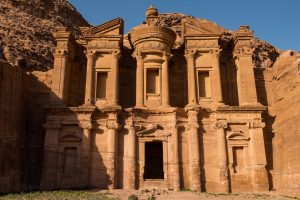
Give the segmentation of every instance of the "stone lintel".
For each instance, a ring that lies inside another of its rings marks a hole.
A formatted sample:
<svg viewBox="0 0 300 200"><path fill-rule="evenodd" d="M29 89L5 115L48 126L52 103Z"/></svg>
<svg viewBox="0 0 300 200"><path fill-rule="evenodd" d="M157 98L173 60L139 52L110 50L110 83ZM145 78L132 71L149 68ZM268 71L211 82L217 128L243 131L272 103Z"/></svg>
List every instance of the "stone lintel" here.
<svg viewBox="0 0 300 200"><path fill-rule="evenodd" d="M268 107L259 105L257 106L252 106L248 105L250 106L221 106L217 108L217 112L260 112L260 113L267 110L267 108Z"/></svg>

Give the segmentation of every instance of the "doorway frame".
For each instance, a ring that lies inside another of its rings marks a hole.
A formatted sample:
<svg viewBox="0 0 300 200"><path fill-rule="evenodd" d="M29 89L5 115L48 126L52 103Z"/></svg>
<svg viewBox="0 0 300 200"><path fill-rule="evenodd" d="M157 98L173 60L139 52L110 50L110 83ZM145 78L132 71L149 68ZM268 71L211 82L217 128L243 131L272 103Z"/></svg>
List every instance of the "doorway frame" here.
<svg viewBox="0 0 300 200"><path fill-rule="evenodd" d="M144 187L145 186L145 182L147 182L147 179L144 179L145 161L145 146L146 142L153 142L157 141L162 142L163 154L163 169L164 179L155 179L155 180L163 182L163 187L167 188L168 186L168 162L171 167L171 164L170 155L168 155L169 151L167 150L171 147L170 144L171 144L170 137L166 137L165 139L160 139L153 137L138 137L138 162L139 168L138 175L139 183L138 181L139 189L140 189Z"/></svg>

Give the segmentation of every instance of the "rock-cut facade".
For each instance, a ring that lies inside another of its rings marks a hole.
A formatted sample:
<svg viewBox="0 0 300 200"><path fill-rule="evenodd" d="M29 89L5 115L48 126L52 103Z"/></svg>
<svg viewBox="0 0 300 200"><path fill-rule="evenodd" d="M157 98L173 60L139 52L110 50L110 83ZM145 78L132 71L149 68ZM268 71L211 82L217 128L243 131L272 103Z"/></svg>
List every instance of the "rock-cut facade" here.
<svg viewBox="0 0 300 200"><path fill-rule="evenodd" d="M221 192L248 192L267 191L270 187L269 183L263 130L265 126L263 114L266 109L258 100L258 93L255 81L252 43L253 33L248 26L242 26L233 33L233 41L225 47L219 42L225 30L215 23L186 16L178 27L168 27L159 23L158 12L153 6L146 11L146 22L134 28L127 34L123 33L124 22L120 17L94 27L80 27L81 37L75 39L66 28L60 28L54 34L57 44L54 54L54 66L52 78L50 103L47 107L47 117L44 125L45 131L44 159L42 171L41 188L47 190L78 187L139 189L148 188L161 188L175 190L188 189L196 191Z"/></svg>

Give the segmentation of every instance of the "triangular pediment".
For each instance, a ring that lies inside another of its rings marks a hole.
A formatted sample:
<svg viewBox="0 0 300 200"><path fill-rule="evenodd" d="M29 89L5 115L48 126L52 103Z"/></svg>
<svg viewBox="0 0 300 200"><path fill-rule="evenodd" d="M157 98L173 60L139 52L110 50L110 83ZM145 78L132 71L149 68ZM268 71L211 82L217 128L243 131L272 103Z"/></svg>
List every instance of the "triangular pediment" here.
<svg viewBox="0 0 300 200"><path fill-rule="evenodd" d="M188 18L184 21L183 26L183 31L184 35L188 36L209 35L221 35L224 31L224 29L216 24L207 20L201 19Z"/></svg>
<svg viewBox="0 0 300 200"><path fill-rule="evenodd" d="M112 20L111 20L100 25L94 27L86 28L81 28L82 33L84 37L89 37L108 36L113 36L122 35L123 33L123 21L121 18L117 18Z"/></svg>

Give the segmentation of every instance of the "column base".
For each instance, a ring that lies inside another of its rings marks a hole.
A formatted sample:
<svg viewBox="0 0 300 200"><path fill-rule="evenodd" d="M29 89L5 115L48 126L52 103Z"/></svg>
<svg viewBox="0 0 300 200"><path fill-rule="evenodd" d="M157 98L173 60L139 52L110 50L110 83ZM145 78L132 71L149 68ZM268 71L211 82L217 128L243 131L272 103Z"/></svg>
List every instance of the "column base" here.
<svg viewBox="0 0 300 200"><path fill-rule="evenodd" d="M264 106L260 103L258 102L254 102L252 103L244 103L239 106L244 107L248 107L246 106L251 107L255 107Z"/></svg>
<svg viewBox="0 0 300 200"><path fill-rule="evenodd" d="M194 109L199 110L201 106L199 104L195 103L190 103L186 105L185 108L186 111L191 110L196 110Z"/></svg>
<svg viewBox="0 0 300 200"><path fill-rule="evenodd" d="M158 109L163 112L172 112L176 110L177 108L176 107L166 106L160 106Z"/></svg>
<svg viewBox="0 0 300 200"><path fill-rule="evenodd" d="M105 109L112 110L116 110L121 109L121 106L119 104L113 103L109 103L103 108Z"/></svg>
<svg viewBox="0 0 300 200"><path fill-rule="evenodd" d="M148 110L148 108L144 105L137 105L133 108L137 109Z"/></svg>

